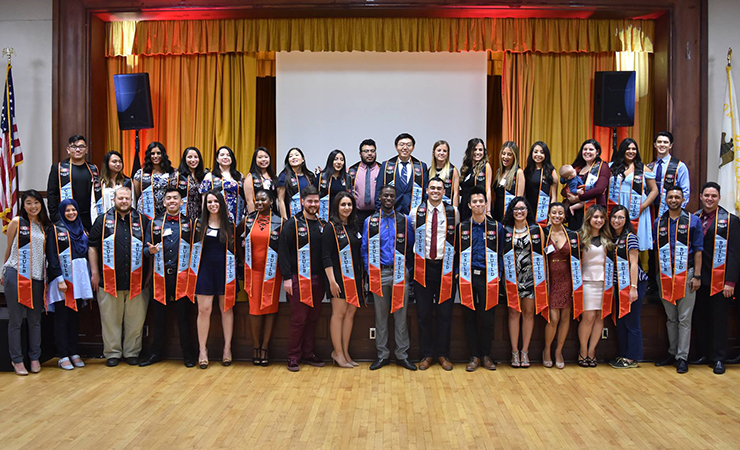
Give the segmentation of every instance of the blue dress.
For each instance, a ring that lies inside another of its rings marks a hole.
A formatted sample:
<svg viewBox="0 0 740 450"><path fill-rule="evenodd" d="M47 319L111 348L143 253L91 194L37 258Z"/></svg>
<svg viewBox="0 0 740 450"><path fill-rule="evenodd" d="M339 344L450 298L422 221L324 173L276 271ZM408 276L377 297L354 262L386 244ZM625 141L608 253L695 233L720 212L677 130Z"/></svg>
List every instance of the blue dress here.
<svg viewBox="0 0 740 450"><path fill-rule="evenodd" d="M243 212L238 209L239 203L239 191L240 183L233 180L223 180L223 185L224 197L228 211L230 220L235 223L242 219L238 216ZM205 179L201 182L200 189L201 194L205 199L205 193L212 189L213 184L211 179Z"/></svg>
<svg viewBox="0 0 740 450"><path fill-rule="evenodd" d="M638 238L640 251L649 250L653 248L653 238L651 226L653 222L651 216L651 209L646 207L640 215L639 222L639 229L635 231ZM633 178L633 174L628 174L620 186L619 199L619 204L629 208L631 192L631 187ZM644 178L643 193L641 203L645 202L647 198L647 180L655 180L655 173L651 171L646 167L644 171Z"/></svg>
<svg viewBox="0 0 740 450"><path fill-rule="evenodd" d="M225 289L225 279L226 249L224 244L219 241L218 234L223 231L208 227L208 231L217 231L216 236L205 235L203 243L201 257L196 285L195 294L200 295L224 295Z"/></svg>

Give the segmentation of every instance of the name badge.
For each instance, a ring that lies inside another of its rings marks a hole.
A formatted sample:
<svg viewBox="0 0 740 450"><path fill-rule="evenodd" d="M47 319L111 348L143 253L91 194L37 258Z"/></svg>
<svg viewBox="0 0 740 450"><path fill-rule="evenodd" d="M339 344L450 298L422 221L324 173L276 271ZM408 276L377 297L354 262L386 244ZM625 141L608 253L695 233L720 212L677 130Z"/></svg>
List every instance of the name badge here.
<svg viewBox="0 0 740 450"><path fill-rule="evenodd" d="M218 235L218 230L210 229L208 229L207 232L207 236L213 237L217 237Z"/></svg>
<svg viewBox="0 0 740 450"><path fill-rule="evenodd" d="M556 251L553 244L551 244L547 246L545 250L548 255Z"/></svg>
<svg viewBox="0 0 740 450"><path fill-rule="evenodd" d="M166 237L172 235L172 233L173 233L171 228L166 228L163 233L163 237Z"/></svg>

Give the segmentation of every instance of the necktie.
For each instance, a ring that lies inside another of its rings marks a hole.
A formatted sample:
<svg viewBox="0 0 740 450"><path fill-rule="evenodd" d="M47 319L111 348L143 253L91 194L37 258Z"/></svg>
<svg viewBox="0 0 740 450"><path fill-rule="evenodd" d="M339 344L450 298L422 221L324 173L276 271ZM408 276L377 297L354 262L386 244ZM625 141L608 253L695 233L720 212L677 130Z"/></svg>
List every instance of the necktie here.
<svg viewBox="0 0 740 450"><path fill-rule="evenodd" d="M407 175L408 177L407 167L408 163L406 162L402 162L401 167L399 179L396 184L397 184L397 186L400 191L404 191L407 183Z"/></svg>
<svg viewBox="0 0 740 450"><path fill-rule="evenodd" d="M368 166L366 166L365 182L364 201L364 206L367 208L371 203L371 168Z"/></svg>
<svg viewBox="0 0 740 450"><path fill-rule="evenodd" d="M437 259L437 240L438 218L438 209L435 207L432 216L431 232L430 249L430 259L435 260Z"/></svg>
<svg viewBox="0 0 740 450"><path fill-rule="evenodd" d="M662 175L662 170L663 160L659 159L655 167L656 175L656 179L655 177L656 184L658 191L658 195L655 199L654 204L657 208L660 206L663 188L662 183L663 176Z"/></svg>

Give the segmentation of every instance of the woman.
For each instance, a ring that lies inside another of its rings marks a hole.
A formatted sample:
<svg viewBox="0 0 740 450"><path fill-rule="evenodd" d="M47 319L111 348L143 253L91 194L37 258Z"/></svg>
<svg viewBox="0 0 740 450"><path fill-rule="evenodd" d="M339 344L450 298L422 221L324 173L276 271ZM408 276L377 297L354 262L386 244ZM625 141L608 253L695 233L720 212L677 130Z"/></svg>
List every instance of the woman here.
<svg viewBox="0 0 740 450"><path fill-rule="evenodd" d="M218 297L219 306L221 313L224 341L222 365L229 366L232 361L231 343L232 339L234 318L232 309L236 298L236 278L227 279L227 274L236 274L234 247L234 227L229 218L225 200L221 191L214 189L205 194L205 208L195 227L196 241L193 246L191 272L197 274L197 279L193 281L198 304L197 328L198 332L199 350L198 364L201 369L206 369L209 365L207 343L214 297Z"/></svg>
<svg viewBox="0 0 740 450"><path fill-rule="evenodd" d="M197 147L188 147L183 152L178 169L170 178L171 185L178 189L183 200L181 207L181 213L187 216L193 225L201 215L202 211L202 199L200 191L200 187L208 171L204 167L203 159L201 153Z"/></svg>
<svg viewBox="0 0 740 450"><path fill-rule="evenodd" d="M216 162L215 166L211 172L205 175L200 187L200 193L203 194L212 189L220 191L226 202L229 219L234 223L238 223L244 215L245 203L241 189L243 178L242 174L236 169L237 165L235 155L229 147L225 146L221 146L216 153Z"/></svg>
<svg viewBox="0 0 740 450"><path fill-rule="evenodd" d="M573 298L575 294L582 295L581 285L580 252L577 233L567 229L563 226L565 220L566 210L564 203L555 202L550 204L548 217L550 225L546 231L547 235L545 250L547 263L549 286L548 296L549 320L545 328L545 345L543 353L543 365L548 368L553 366L551 347L557 333L557 342L555 350L555 366L562 370L565 364L562 352L570 326L570 316ZM574 277L577 281L575 287L573 281ZM573 274L574 269L577 273Z"/></svg>
<svg viewBox="0 0 740 450"><path fill-rule="evenodd" d="M137 211L145 216L150 220L157 216L164 214L165 210L163 202L166 188L169 182L169 176L174 171L169 160L165 147L160 142L153 142L148 145L145 155L144 166L134 174L134 187L137 200L138 198Z"/></svg>
<svg viewBox="0 0 740 450"><path fill-rule="evenodd" d="M611 179L609 186L609 206L620 205L625 206L628 210L628 216L633 230L637 230L637 236L640 251L650 250L653 246L651 209L649 207L658 195L658 191L655 179L655 173L648 167L642 163L637 144L633 138L626 138L620 144L618 150L614 154L610 165Z"/></svg>
<svg viewBox="0 0 740 450"><path fill-rule="evenodd" d="M575 215L571 216L569 220L569 228L574 230L582 227L584 211L590 206L594 204L598 204L603 206L607 206L607 199L606 192L609 184L609 180L611 173L607 164L604 164L600 157L601 153L601 148L599 142L593 139L588 139L582 144L577 156L572 165L576 170L578 174L584 181L584 187L579 189L578 194L574 194L568 191L566 186L563 190L563 195L571 205L582 201L586 203L583 209L576 210Z"/></svg>
<svg viewBox="0 0 740 450"><path fill-rule="evenodd" d="M503 223L506 231L502 248L507 300L509 315L508 322L512 354L511 363L512 367L530 368L529 347L534 325L534 315L547 309L547 296L546 275L544 265L544 234L542 228L532 221L531 209L525 198L519 196L510 201ZM522 334L522 347L520 353L519 346L520 317Z"/></svg>
<svg viewBox="0 0 740 450"><path fill-rule="evenodd" d="M558 175L551 161L551 157L549 148L545 142L537 141L532 145L528 156L526 168L524 169L525 183L524 195L534 210L534 218L536 222L543 226L547 225L549 207L550 203L555 202L557 197Z"/></svg>
<svg viewBox="0 0 740 450"><path fill-rule="evenodd" d="M355 200L350 192L343 191L337 194L332 203L330 218L330 226L325 227L322 237L323 261L332 304L332 313L330 328L333 350L331 357L338 366L344 368L352 368L359 365L350 357L348 349L353 326L354 316L364 298L363 285L363 276L364 272L360 250L361 246L361 236L356 224Z"/></svg>
<svg viewBox="0 0 740 450"><path fill-rule="evenodd" d="M574 318L582 316L578 329L579 345L578 365L582 367L596 367L595 349L601 337L603 326L603 319L602 312L606 305L611 306L613 264L612 259L612 250L614 246L610 230L606 223L607 216L605 207L600 205L592 205L586 212L584 222L579 234L581 249L581 257L583 288L583 299L574 299Z"/></svg>
<svg viewBox="0 0 740 450"><path fill-rule="evenodd" d="M59 367L65 370L84 367L85 365L77 351L78 335L78 308L86 305L86 301L93 298L90 272L88 266L88 237L78 213L78 205L74 199L62 200L59 206L60 221L49 228L46 252L48 263L47 276L49 281L47 300L48 310L54 312L54 320L55 338Z"/></svg>
<svg viewBox="0 0 740 450"><path fill-rule="evenodd" d="M113 201L115 189L120 186L124 186L132 188L132 180L123 173L124 164L122 155L114 149L105 154L102 166L100 179L102 191L103 209L104 212L114 206Z"/></svg>
<svg viewBox="0 0 740 450"><path fill-rule="evenodd" d="M335 196L341 192L352 191L352 183L350 178L346 171L345 156L341 150L336 149L329 153L324 170L320 172L315 184L319 192L320 203L319 216L323 221L329 221L329 210Z"/></svg>
<svg viewBox="0 0 740 450"><path fill-rule="evenodd" d="M460 220L463 221L469 219L471 215L469 204L470 195L471 191L474 186L481 186L485 189L487 202L486 209L486 214L490 215L491 211L491 182L493 174L491 166L488 161L488 155L483 140L479 138L474 138L469 140L467 146L461 169L460 193L461 197L459 205Z"/></svg>
<svg viewBox="0 0 740 450"><path fill-rule="evenodd" d="M315 184L315 175L308 168L306 164L304 155L301 149L297 148L291 148L287 154L284 161L284 169L280 174L277 181L278 205L281 217L285 220L294 215L301 210L300 200L302 191L305 187Z"/></svg>
<svg viewBox="0 0 740 450"><path fill-rule="evenodd" d="M616 323L620 357L610 363L613 368L636 368L643 355L641 324L640 320L642 304L640 300L645 294L647 277L639 266L639 239L634 233L631 223L628 219L630 213L624 205L617 205L612 210L610 216L610 230L614 240L614 259L615 263L614 291L615 307L612 312Z"/></svg>
<svg viewBox="0 0 740 450"><path fill-rule="evenodd" d="M508 141L503 144L500 154L500 166L497 172L494 184L495 200L493 214L494 219L501 221L508 208L510 201L515 197L520 197L524 195L525 185L525 180L523 170L519 167L518 160L518 146L512 141Z"/></svg>
<svg viewBox="0 0 740 450"><path fill-rule="evenodd" d="M13 218L8 226L7 235L8 239L2 276L0 282L4 288L9 317L8 328L8 343L10 355L16 375L29 375L23 361L21 327L25 318L28 325L28 355L31 362L30 371L37 374L41 369L39 359L41 355L41 319L44 312L45 270L46 265L45 250L45 228L51 225L42 196L36 190L28 190L22 194L20 215ZM28 261L28 265L22 265L19 270L19 261Z"/></svg>
<svg viewBox="0 0 740 450"><path fill-rule="evenodd" d="M279 300L282 277L278 267L278 260L277 256L279 239L283 224L282 219L273 212L274 200L269 190L257 189L254 199L255 210L247 216L240 226L237 234L242 237L242 246L244 250L244 287L249 299L249 318L253 341L253 354L252 361L254 365L268 366L268 350Z"/></svg>
<svg viewBox="0 0 740 450"><path fill-rule="evenodd" d="M433 160L429 167L429 173L428 180L438 176L443 180L445 190L443 202L458 207L459 203L459 193L460 175L456 167L450 163L450 152L449 145L445 140L440 140L434 143L432 154Z"/></svg>
<svg viewBox="0 0 740 450"><path fill-rule="evenodd" d="M276 175L271 160L271 155L265 147L258 147L254 153L249 173L245 176L243 189L246 197L246 206L249 213L255 211L255 195L258 190L267 190L271 198L275 199L277 195L275 183L276 181ZM275 213L277 211L276 205L272 201Z"/></svg>

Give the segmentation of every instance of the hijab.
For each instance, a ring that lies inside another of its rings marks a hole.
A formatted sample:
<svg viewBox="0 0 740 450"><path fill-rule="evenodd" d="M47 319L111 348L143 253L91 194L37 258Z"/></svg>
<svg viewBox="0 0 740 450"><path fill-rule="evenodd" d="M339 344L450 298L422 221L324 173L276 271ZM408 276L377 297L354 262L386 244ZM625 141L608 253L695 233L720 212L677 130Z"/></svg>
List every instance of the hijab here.
<svg viewBox="0 0 740 450"><path fill-rule="evenodd" d="M88 238L79 215L79 208L77 202L73 199L67 199L60 202L59 211L60 220L67 230L69 234L73 251L73 259L76 257L86 257L88 249ZM78 215L75 220L71 222L66 219L65 212L69 205L73 206L78 210Z"/></svg>

